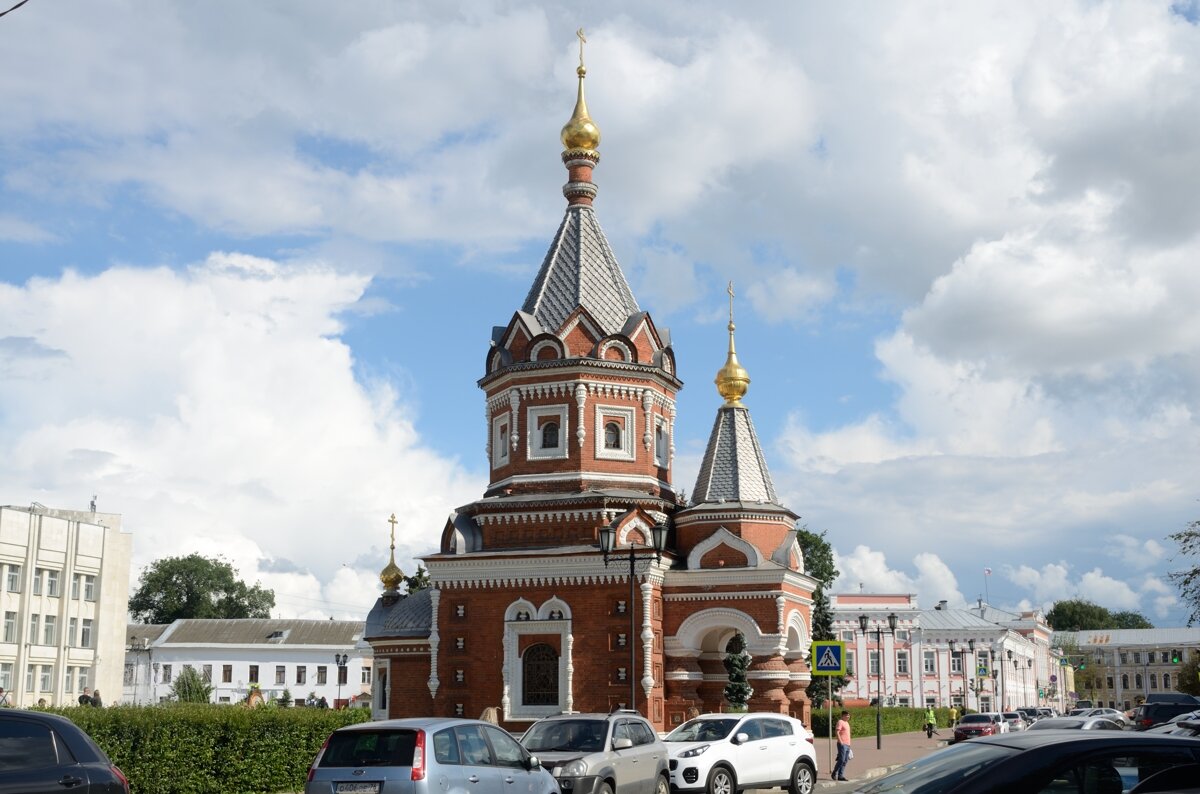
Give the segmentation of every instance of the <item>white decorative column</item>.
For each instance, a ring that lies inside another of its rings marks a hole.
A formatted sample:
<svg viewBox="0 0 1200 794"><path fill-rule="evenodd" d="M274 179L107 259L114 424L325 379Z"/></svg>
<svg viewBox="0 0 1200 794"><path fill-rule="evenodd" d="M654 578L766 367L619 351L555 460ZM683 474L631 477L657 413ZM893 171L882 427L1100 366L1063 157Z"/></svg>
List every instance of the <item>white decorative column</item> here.
<svg viewBox="0 0 1200 794"><path fill-rule="evenodd" d="M653 393L651 389L644 389L641 394L641 401L644 413L644 424L643 443L646 450L650 451L653 441L653 420L652 415Z"/></svg>
<svg viewBox="0 0 1200 794"><path fill-rule="evenodd" d="M573 690L573 622L568 625L567 631L563 639L563 652L565 661L566 675L565 710L568 712L574 711Z"/></svg>
<svg viewBox="0 0 1200 794"><path fill-rule="evenodd" d="M585 406L587 393L587 389L584 384L578 383L574 390L574 395L577 407L577 418L576 435L578 447L582 450L586 436L586 426L587 422L585 414Z"/></svg>
<svg viewBox="0 0 1200 794"><path fill-rule="evenodd" d="M668 420L667 427L669 446L668 468L672 464L675 453L674 433L673 433L676 414L676 409L674 401L670 401L668 408Z"/></svg>
<svg viewBox="0 0 1200 794"><path fill-rule="evenodd" d="M655 683L652 664L653 642L654 635L651 622L651 618L653 587L647 576L641 585L643 612L641 637L643 648L643 672L641 682L647 700L649 698ZM634 671L630 671L631 676Z"/></svg>
<svg viewBox="0 0 1200 794"><path fill-rule="evenodd" d="M438 609L440 598L440 590L436 588L431 588L431 602L432 618L429 638L430 648L430 675L428 681L428 686L431 697L435 697L440 684L437 674L438 654L440 639L438 624Z"/></svg>
<svg viewBox="0 0 1200 794"><path fill-rule="evenodd" d="M521 400L520 390L515 387L509 390L509 397L511 409L511 423L510 436L511 450L515 453L518 447L520 433L519 432L519 408Z"/></svg>

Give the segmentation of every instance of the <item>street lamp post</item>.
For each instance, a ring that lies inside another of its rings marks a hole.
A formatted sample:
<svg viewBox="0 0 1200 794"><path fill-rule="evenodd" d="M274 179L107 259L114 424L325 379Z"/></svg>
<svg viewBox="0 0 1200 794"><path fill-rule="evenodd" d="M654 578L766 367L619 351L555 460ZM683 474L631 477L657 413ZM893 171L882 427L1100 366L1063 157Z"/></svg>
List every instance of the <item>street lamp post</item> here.
<svg viewBox="0 0 1200 794"><path fill-rule="evenodd" d="M1002 675L1002 687L1003 693L1002 702L998 710L1003 711L1010 704L1005 701L1011 700L1011 695L1007 681L1007 676ZM1014 676L1015 678L1016 661L1013 657L1013 651L1009 649L1005 651L1007 659L1011 662L1014 669Z"/></svg>
<svg viewBox="0 0 1200 794"><path fill-rule="evenodd" d="M998 691L997 683L998 671L998 665L993 664L991 671L991 676L993 685L992 690L993 695L998 701L1002 700ZM1003 678L1000 678L1000 683L1003 684ZM979 710L982 711L982 706Z"/></svg>
<svg viewBox="0 0 1200 794"><path fill-rule="evenodd" d="M630 594L628 608L630 619L630 631L628 641L630 649L630 665L627 675L630 685L630 709L636 709L636 635L636 566L638 558L637 549L653 548L655 562L661 562L662 552L665 548L668 526L660 522L651 529L652 548L629 543L628 551ZM599 536L605 567L609 566L610 562L620 558L615 554L616 542L616 530L611 526L606 526L599 530Z"/></svg>
<svg viewBox="0 0 1200 794"><path fill-rule="evenodd" d="M881 749L882 745L882 677L883 669L882 624L876 624L874 631L876 636L878 665L877 670L876 726L877 749ZM894 636L898 621L896 614L892 613L887 616L888 633ZM858 618L860 628L865 638L868 631L869 617L861 613Z"/></svg>
<svg viewBox="0 0 1200 794"><path fill-rule="evenodd" d="M1036 686L1031 688L1025 684L1023 678L1023 685L1026 689L1026 706L1031 702L1037 705L1040 705L1040 701L1036 695ZM1033 678L1032 668L1033 664L1033 659L1029 657L1026 661L1026 667L1029 671L1029 677Z"/></svg>
<svg viewBox="0 0 1200 794"><path fill-rule="evenodd" d="M338 670L337 681L337 700L335 703L335 709L341 700L341 689L346 677L346 669L349 658L347 654L341 654L335 653L334 661Z"/></svg>
<svg viewBox="0 0 1200 794"><path fill-rule="evenodd" d="M1018 667L1019 660L1015 658L1011 660L1014 671L1013 678L1013 683L1016 684L1016 675ZM1007 693L1007 700L1011 701L1012 699L1011 693ZM1005 704L1006 708L1012 707L1012 703L1010 702Z"/></svg>

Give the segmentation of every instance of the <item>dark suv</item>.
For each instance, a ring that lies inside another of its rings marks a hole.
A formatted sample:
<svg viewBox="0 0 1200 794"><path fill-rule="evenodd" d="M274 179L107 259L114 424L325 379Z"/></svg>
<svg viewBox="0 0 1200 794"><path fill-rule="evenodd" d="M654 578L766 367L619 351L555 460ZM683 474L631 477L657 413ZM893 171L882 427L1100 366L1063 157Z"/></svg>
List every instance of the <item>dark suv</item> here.
<svg viewBox="0 0 1200 794"><path fill-rule="evenodd" d="M0 794L39 794L69 791L75 794L129 794L129 785L125 776L85 732L66 718L48 713L3 708L0 712Z"/></svg>
<svg viewBox="0 0 1200 794"><path fill-rule="evenodd" d="M543 718L532 725L520 739L525 748L536 755L557 780L563 794L670 794L667 749L649 722L635 711L617 710L611 713L567 713Z"/></svg>
<svg viewBox="0 0 1200 794"><path fill-rule="evenodd" d="M1197 703L1163 702L1143 703L1135 709L1133 717L1133 729L1141 731L1168 721L1173 717L1197 710Z"/></svg>

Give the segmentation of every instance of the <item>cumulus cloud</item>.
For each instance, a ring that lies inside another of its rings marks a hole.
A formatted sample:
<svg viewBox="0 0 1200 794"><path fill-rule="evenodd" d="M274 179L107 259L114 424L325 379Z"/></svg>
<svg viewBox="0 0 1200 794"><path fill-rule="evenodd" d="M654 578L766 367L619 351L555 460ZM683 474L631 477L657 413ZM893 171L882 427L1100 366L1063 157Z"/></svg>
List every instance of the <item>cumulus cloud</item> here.
<svg viewBox="0 0 1200 794"><path fill-rule="evenodd" d="M850 593L862 590L866 592L916 594L922 608L931 608L940 601L945 600L955 607L965 606L965 600L959 589L955 575L937 554L925 552L915 555L912 560L912 573L890 567L883 552L859 544L848 554L835 553L835 564L841 573L834 585L834 591Z"/></svg>
<svg viewBox="0 0 1200 794"><path fill-rule="evenodd" d="M281 615L362 615L378 592L377 574L386 562L387 515L403 516L397 539L398 563L411 573L413 556L435 547L448 510L480 492L480 478L428 449L421 441L405 397L388 384L356 381L352 352L338 337L343 327L337 316L361 298L367 279L316 266L298 267L244 255L218 253L187 270L113 268L91 278L76 273L0 288L0 335L34 332L37 348L0 386L1 477L13 503L31 498L65 508L96 492L102 509L123 513L134 536L134 571L158 557L197 551L225 556L250 580L259 579L277 590ZM360 556L365 548L376 548L374 568L363 566ZM37 349L62 351L53 357L35 355Z"/></svg>

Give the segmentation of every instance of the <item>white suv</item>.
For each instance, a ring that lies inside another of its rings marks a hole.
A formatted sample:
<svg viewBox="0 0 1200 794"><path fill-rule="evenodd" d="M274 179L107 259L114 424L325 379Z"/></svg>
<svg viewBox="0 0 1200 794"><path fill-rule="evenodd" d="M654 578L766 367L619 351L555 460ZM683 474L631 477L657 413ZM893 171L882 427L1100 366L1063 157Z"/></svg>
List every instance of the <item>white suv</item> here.
<svg viewBox="0 0 1200 794"><path fill-rule="evenodd" d="M668 751L672 792L704 792L708 794L736 794L742 790L780 787L786 788L793 794L811 794L815 785L817 766L812 735L799 720L776 713L716 714L700 715L678 727L664 739Z"/></svg>

